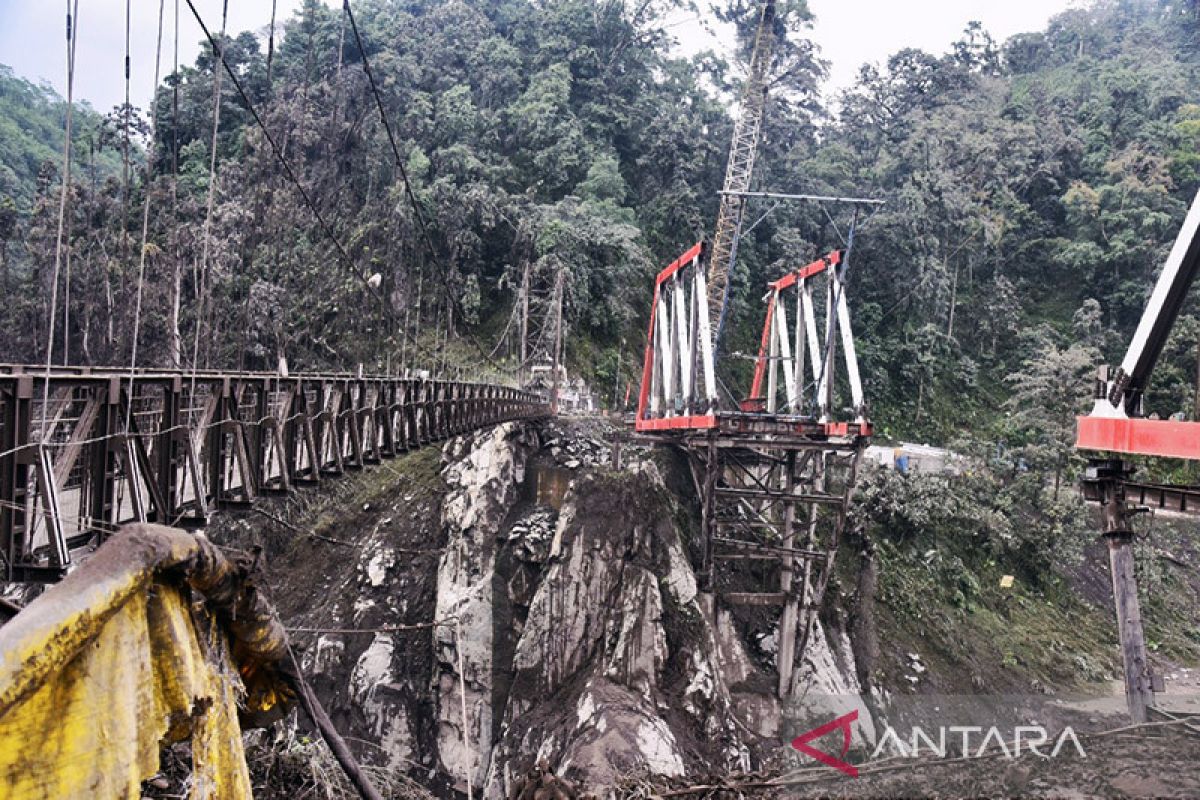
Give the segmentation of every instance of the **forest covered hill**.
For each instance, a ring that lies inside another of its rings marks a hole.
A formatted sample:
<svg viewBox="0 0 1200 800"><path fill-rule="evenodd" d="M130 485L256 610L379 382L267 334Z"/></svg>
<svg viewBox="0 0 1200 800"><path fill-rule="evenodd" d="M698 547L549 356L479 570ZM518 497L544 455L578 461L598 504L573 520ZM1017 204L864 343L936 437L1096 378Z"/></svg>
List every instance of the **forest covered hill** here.
<svg viewBox="0 0 1200 800"><path fill-rule="evenodd" d="M511 312L524 269L543 285L565 269L566 357L572 368L602 388L636 381L653 272L712 228L743 65L714 56L675 57L663 19L676 2L359 0L354 12L417 205L409 202L355 42L341 10L310 0L283 26L273 54L250 32L228 36L224 51L248 97L347 256L343 257L285 174L235 86L223 78L213 160L214 58L209 50L163 82L152 110L82 115L75 176L69 207L69 320L72 363L127 363L131 349L144 201L151 200L138 363L269 368L284 354L294 368L470 365L474 375L515 360ZM908 49L869 69L829 108L819 98L824 68L805 3L780 3L777 52L755 188L882 197L888 204L857 224L850 300L871 411L884 435L950 442L969 435L987 448L1001 441L1033 467L1059 473L1067 464L1073 412L1086 405L1093 367L1118 359L1200 178L1200 17L1187 0L1104 0L1056 16L1045 29L998 42L974 24L940 56ZM0 245L3 255L5 361L43 360L58 208L62 102L5 71L0 72L0 130L20 133L0 137ZM808 205L783 207L763 219L740 244L729 351L753 350L765 281L842 243L850 221L845 209ZM1156 413L1195 415L1200 314L1181 319L1147 402ZM755 19L755 2L724 0L715 11L739 28L744 57ZM732 360L725 382L745 387L747 364ZM129 186L120 177L125 133L131 138ZM362 279L375 272L382 284L376 293Z"/></svg>

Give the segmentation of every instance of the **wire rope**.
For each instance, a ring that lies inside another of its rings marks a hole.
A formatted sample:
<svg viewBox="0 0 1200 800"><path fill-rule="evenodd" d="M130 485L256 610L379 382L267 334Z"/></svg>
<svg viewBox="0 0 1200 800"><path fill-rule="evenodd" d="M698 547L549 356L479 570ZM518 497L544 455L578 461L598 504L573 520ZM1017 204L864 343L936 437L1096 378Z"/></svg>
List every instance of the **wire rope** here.
<svg viewBox="0 0 1200 800"><path fill-rule="evenodd" d="M126 420L126 431L130 430L134 401L134 383L136 372L146 260L152 192L151 184L157 140L157 124L156 103L152 102L150 139L147 152L144 185L143 216L132 337ZM163 20L164 16L165 0L159 0L159 6L154 77L152 88L152 97L156 95L160 77Z"/></svg>
<svg viewBox="0 0 1200 800"><path fill-rule="evenodd" d="M447 301L460 318L466 320L465 311L449 286L449 278L439 259L423 213L412 186L382 100L349 0L343 0L343 8L350 23L365 73L392 151L397 169L401 177L407 199L413 211L423 242L428 250L430 259L439 272L443 292ZM467 338L483 358L477 364L486 364L503 372L492 357L474 337L468 333Z"/></svg>
<svg viewBox="0 0 1200 800"><path fill-rule="evenodd" d="M71 267L72 248L70 244L71 232L70 218L68 214L65 222L67 246L64 260L65 264L64 296L63 307L64 316L63 321L63 365L69 364L70 354L70 340L69 335L70 325L71 281L72 274ZM68 44L68 70L73 76L77 37L70 36ZM68 199L70 195L71 170L69 160L65 169L64 180L67 186ZM78 23L78 0L73 0L70 13L76 27Z"/></svg>
<svg viewBox="0 0 1200 800"><path fill-rule="evenodd" d="M360 272L348 252L338 239L324 216L316 206L309 192L300 181L242 85L235 70L226 62L222 51L198 12L192 0L185 1L239 95L287 177L296 188L304 203L316 220L322 232L334 247L346 268L363 283L367 290L382 303L390 318L395 316L385 299L370 283L367 276ZM435 361L438 356L405 330L405 335L417 350L422 351Z"/></svg>
<svg viewBox="0 0 1200 800"><path fill-rule="evenodd" d="M57 295L62 259L64 224L68 190L71 153L74 64L72 54L72 46L76 33L73 23L71 0L67 0L66 31L67 71L67 101L65 113L64 176L60 193L54 267L52 279L46 343L45 375L44 379L42 403L42 417L39 439L45 439L49 400L50 375L52 363L57 304Z"/></svg>

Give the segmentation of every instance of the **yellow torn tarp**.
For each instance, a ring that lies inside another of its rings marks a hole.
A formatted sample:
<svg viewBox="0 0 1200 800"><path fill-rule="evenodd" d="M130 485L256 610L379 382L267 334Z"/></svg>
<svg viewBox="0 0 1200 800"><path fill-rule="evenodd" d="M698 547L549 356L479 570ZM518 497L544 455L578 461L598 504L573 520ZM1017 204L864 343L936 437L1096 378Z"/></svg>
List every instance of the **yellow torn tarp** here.
<svg viewBox="0 0 1200 800"><path fill-rule="evenodd" d="M191 740L193 767L189 797L234 800L252 797L236 706L245 688L230 653L227 634L202 605L192 604L185 576L199 562L207 576L228 572L227 564L207 542L182 531L141 524L124 529L63 582L51 588L0 629L0 797L16 800L141 798L141 782L157 773L162 744Z"/></svg>

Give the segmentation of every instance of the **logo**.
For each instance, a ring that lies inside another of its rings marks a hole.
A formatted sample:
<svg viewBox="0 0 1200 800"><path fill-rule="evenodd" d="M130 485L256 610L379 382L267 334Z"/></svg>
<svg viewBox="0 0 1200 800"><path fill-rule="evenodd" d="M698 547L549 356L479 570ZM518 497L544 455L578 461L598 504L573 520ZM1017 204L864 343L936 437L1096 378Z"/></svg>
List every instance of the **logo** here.
<svg viewBox="0 0 1200 800"><path fill-rule="evenodd" d="M1002 753L1005 759L1015 759L1028 752L1044 758L1055 758L1069 744L1079 758L1088 758L1073 729L1067 726L1055 737L1040 725L1020 726L1015 727L1015 740L1010 740L998 727L962 726L939 727L935 736L920 727L913 727L907 740L888 724L868 760L890 755L902 758L925 758L945 759L949 757L980 758ZM856 709L804 733L792 740L791 745L794 749L851 777L858 777L859 769L845 760L852 741L852 724L858 720L860 712ZM810 743L838 730L842 731L842 744L840 754L836 756L814 747ZM947 739L961 738L961 748L956 754L948 745ZM971 734L981 738L974 742Z"/></svg>
<svg viewBox="0 0 1200 800"><path fill-rule="evenodd" d="M849 750L852 736L851 724L857 720L860 712L856 709L846 714L796 737L791 743L792 748L811 757L852 777L858 777L858 768L844 760ZM843 742L840 756L836 757L810 746L808 743L839 729L843 732Z"/></svg>

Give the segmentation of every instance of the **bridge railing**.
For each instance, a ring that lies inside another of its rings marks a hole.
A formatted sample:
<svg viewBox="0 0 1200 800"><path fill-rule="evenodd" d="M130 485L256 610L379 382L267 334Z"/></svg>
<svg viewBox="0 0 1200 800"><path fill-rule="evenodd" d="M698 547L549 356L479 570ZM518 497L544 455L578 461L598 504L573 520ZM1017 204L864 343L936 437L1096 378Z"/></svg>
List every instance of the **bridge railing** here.
<svg viewBox="0 0 1200 800"><path fill-rule="evenodd" d="M548 414L544 398L512 387L470 382L341 374L235 372L53 368L47 378L44 368L0 364L0 578L10 581L54 581L68 569L72 551L132 520L188 527L204 525L214 509L251 505L260 495L281 493L375 463L414 448L495 423Z"/></svg>

